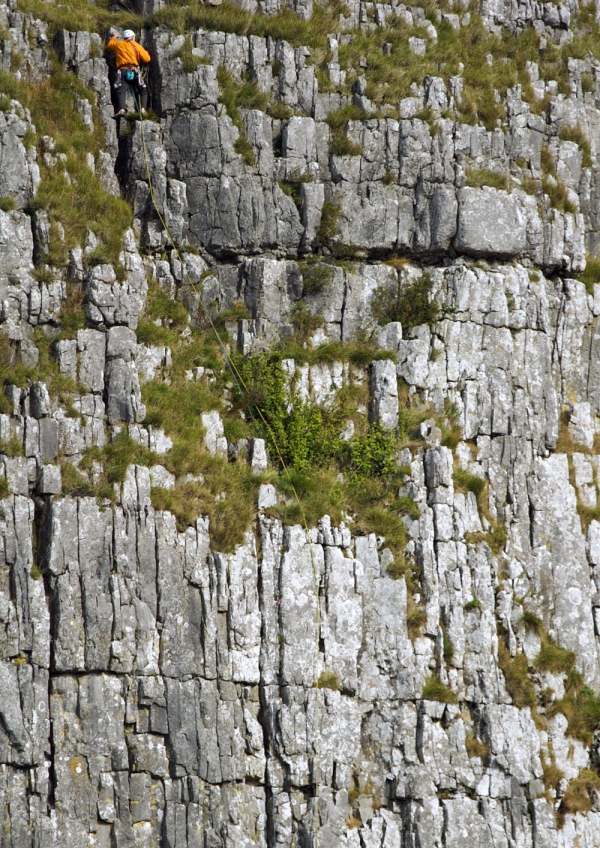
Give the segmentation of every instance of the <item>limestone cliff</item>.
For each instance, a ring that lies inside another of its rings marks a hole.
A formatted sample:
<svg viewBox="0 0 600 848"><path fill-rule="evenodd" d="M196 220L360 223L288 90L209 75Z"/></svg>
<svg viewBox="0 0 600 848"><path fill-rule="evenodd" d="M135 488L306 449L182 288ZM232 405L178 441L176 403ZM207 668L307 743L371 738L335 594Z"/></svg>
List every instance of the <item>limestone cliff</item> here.
<svg viewBox="0 0 600 848"><path fill-rule="evenodd" d="M600 846L600 459L600 277L596 253L600 247L600 68L594 7L571 3L384 4L355 1L323 8L299 0L288 10L275 3L186 8L144 0L123 9L12 1L0 7L0 257L2 395L0 409L0 848L223 848L293 846L365 848L567 848ZM149 80L153 120L115 123L101 37L108 22L136 25L153 58ZM286 473L278 444L310 410L319 412L311 449ZM277 432L260 424L265 396L285 424ZM440 44L471 46L472 55L442 55ZM482 44L490 51L474 78L471 65ZM310 479L310 455L328 459ZM392 104L397 69L408 75ZM396 70L381 71L385 57L396 57ZM373 461L374 444L393 451Z"/></svg>

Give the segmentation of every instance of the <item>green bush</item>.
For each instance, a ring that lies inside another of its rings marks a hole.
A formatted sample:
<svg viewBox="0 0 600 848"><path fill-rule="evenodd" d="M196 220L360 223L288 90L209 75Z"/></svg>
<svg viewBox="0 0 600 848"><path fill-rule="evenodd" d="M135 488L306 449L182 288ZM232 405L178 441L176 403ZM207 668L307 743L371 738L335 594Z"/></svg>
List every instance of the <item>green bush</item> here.
<svg viewBox="0 0 600 848"><path fill-rule="evenodd" d="M437 321L439 316L439 307L436 301L431 296L432 281L429 274L422 274L419 278L405 284L399 283L395 291L388 289L379 289L376 296L373 307L373 314L376 320L382 325L394 321L400 321L404 329L408 329L425 324L431 325Z"/></svg>
<svg viewBox="0 0 600 848"><path fill-rule="evenodd" d="M364 435L355 437L352 441L350 450L351 464L355 475L362 480L368 478L384 478L393 474L396 470L395 452L397 445L397 440L393 432L373 424Z"/></svg>
<svg viewBox="0 0 600 848"><path fill-rule="evenodd" d="M298 264L302 275L303 285L303 294L311 294L320 291L328 285L333 279L334 273L334 269L331 265L316 261L305 261Z"/></svg>

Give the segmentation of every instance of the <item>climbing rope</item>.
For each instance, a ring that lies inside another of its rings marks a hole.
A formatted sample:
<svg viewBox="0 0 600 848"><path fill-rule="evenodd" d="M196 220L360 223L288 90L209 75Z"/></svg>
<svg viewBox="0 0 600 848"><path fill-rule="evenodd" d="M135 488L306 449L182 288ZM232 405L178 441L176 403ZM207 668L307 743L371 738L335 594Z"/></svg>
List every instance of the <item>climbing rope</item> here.
<svg viewBox="0 0 600 848"><path fill-rule="evenodd" d="M319 767L320 740L319 727L319 659L320 625L320 578L304 509L274 432L261 408L257 405L256 410L269 435L300 511L310 554L315 588L315 678L314 739L314 774L315 796L314 825L315 839L314 848L319 848L319 792L320 788ZM166 234L191 290L196 294L198 301L216 339L225 364L230 372L241 395L248 390L243 378L230 356L197 286L191 278L189 273L156 201L152 182L149 158L144 129L144 118L139 97L135 94L140 120L140 130L144 160L149 189L150 201Z"/></svg>

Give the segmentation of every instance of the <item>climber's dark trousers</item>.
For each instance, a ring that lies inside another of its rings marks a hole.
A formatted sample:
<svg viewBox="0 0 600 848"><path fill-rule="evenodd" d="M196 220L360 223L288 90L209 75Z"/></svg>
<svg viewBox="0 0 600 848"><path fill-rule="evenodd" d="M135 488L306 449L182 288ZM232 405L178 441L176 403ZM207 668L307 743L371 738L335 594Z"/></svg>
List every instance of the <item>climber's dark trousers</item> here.
<svg viewBox="0 0 600 848"><path fill-rule="evenodd" d="M124 79L124 74L122 74L121 85L117 90L117 107L118 111L127 110L127 93L131 92L135 105L135 112L139 108L143 109L147 108L148 90L146 86L142 87L139 84L137 78L133 81L129 82Z"/></svg>

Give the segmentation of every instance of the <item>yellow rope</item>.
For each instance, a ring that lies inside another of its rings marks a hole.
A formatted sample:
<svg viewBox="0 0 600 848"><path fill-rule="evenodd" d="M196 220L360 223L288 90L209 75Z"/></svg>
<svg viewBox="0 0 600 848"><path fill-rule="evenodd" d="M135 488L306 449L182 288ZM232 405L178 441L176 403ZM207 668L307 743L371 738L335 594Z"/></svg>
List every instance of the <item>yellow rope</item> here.
<svg viewBox="0 0 600 848"><path fill-rule="evenodd" d="M320 581L305 512L272 428L258 404L256 408L260 418L268 432L282 467L290 485L301 514L312 563L315 586L315 711L314 715L315 783L315 848L319 848L319 791L320 787L319 772L319 673L320 599ZM247 391L247 387L233 360L229 356L212 318L202 299L200 292L190 275L155 199L151 176L148 153L144 131L144 124L140 101L136 97L140 119L142 146L151 202L165 231L191 289L197 296L198 300L216 338L224 360L240 389Z"/></svg>

